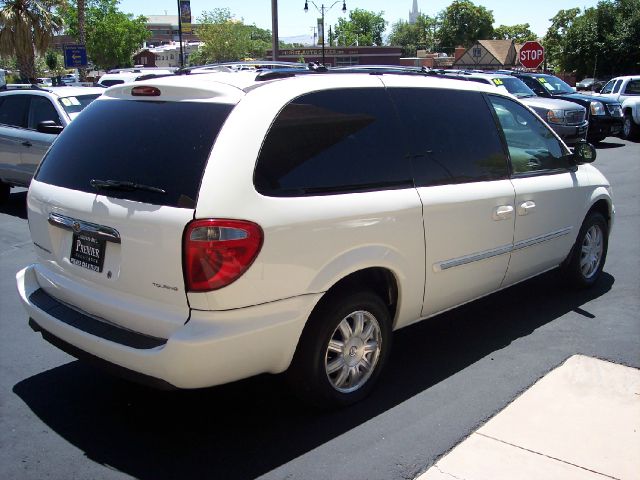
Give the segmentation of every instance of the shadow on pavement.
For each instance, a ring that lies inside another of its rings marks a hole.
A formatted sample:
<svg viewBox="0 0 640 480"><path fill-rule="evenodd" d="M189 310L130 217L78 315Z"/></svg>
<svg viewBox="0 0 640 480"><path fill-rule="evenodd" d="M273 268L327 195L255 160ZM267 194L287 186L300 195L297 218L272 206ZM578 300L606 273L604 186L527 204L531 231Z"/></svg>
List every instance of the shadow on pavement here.
<svg viewBox="0 0 640 480"><path fill-rule="evenodd" d="M626 145L623 143L615 142L610 140L608 141L604 141L600 142L596 145L595 145L597 149L611 149L623 147Z"/></svg>
<svg viewBox="0 0 640 480"><path fill-rule="evenodd" d="M14 188L9 196L9 199L4 203L0 203L0 212L9 215L23 219L27 219L27 207L26 205L27 189L22 189L16 192Z"/></svg>
<svg viewBox="0 0 640 480"><path fill-rule="evenodd" d="M609 291L614 283L614 277L606 273L592 289L579 291L567 290L556 273L552 272L397 332L390 361L373 394L366 400L350 408L332 412L320 412L308 409L289 394L280 377L265 375L223 386L195 391L160 392L113 378L77 361L38 374L15 385L13 390L48 427L85 453L92 460L141 479L198 478L248 479L267 473L381 414L473 364L478 360L572 311L592 315L581 306Z"/></svg>

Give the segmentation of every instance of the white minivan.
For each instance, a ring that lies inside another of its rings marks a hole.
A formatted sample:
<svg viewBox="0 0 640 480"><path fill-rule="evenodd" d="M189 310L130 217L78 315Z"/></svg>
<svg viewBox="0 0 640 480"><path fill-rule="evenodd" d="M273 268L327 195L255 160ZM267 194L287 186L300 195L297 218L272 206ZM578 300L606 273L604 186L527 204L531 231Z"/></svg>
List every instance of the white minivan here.
<svg viewBox="0 0 640 480"><path fill-rule="evenodd" d="M286 373L295 391L317 406L343 406L359 400L370 392L390 352L393 331L560 266L569 284L589 287L599 279L615 214L608 181L594 166L595 148L580 142L573 153L534 112L503 91L478 83L406 73L336 73L276 71L177 75L111 87L62 133L44 159L31 184L27 200L30 231L39 258L17 274L17 286L32 328L53 344L74 355L105 365L122 375L165 388L196 388L217 385L262 373Z"/></svg>

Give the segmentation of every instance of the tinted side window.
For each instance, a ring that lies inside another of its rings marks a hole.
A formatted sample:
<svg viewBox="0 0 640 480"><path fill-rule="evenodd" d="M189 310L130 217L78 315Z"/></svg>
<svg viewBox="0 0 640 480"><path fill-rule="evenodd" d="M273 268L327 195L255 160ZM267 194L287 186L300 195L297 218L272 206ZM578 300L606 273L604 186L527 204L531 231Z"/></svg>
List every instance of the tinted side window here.
<svg viewBox="0 0 640 480"><path fill-rule="evenodd" d="M622 80L617 80L615 84L612 93L618 93L622 84Z"/></svg>
<svg viewBox="0 0 640 480"><path fill-rule="evenodd" d="M111 86L125 83L124 80L118 80L115 79L111 80L104 80L99 83L101 84L108 87Z"/></svg>
<svg viewBox="0 0 640 480"><path fill-rule="evenodd" d="M625 88L625 89L624 93L630 95L640 95L640 79L634 79L629 81Z"/></svg>
<svg viewBox="0 0 640 480"><path fill-rule="evenodd" d="M29 112L28 128L36 130L39 122L50 120L54 121L56 125L62 125L57 112L49 99L44 97L36 96L32 96Z"/></svg>
<svg viewBox="0 0 640 480"><path fill-rule="evenodd" d="M362 88L358 89L341 89L315 92L301 96L290 103L279 113L265 139L257 163L255 174L255 185L258 191L266 195L277 196L291 196L336 193L365 190L395 188L413 185L411 177L409 162L405 155L395 113L385 90L381 88Z"/></svg>
<svg viewBox="0 0 640 480"><path fill-rule="evenodd" d="M4 100L0 106L0 124L11 126L24 128L26 125L26 116L30 95L13 95L11 96L7 96L2 100Z"/></svg>
<svg viewBox="0 0 640 480"><path fill-rule="evenodd" d="M514 174L519 174L562 169L566 169L572 166L560 143L548 127L539 120L528 110L521 105L507 98L490 96L490 100L500 123L508 146L512 167Z"/></svg>
<svg viewBox="0 0 640 480"><path fill-rule="evenodd" d="M403 130L408 135L409 153L413 161L414 174L417 185L424 186L494 180L508 177L507 160L493 116L481 93L438 89L404 88L394 88L389 90L403 124Z"/></svg>
<svg viewBox="0 0 640 480"><path fill-rule="evenodd" d="M543 86L536 80L534 78L528 77L520 77L521 80L538 95L546 95L547 93Z"/></svg>

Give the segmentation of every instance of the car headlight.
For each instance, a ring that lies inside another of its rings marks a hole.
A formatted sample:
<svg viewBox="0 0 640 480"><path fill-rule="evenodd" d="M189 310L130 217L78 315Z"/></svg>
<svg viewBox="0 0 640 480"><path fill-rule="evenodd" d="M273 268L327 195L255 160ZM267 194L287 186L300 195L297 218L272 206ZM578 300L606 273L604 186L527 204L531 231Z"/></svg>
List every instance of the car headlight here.
<svg viewBox="0 0 640 480"><path fill-rule="evenodd" d="M561 124L564 123L564 119L565 115L563 110L548 110L546 116L549 123Z"/></svg>
<svg viewBox="0 0 640 480"><path fill-rule="evenodd" d="M605 110L604 106L602 102L595 101L591 101L590 104L590 111L592 115L605 115Z"/></svg>

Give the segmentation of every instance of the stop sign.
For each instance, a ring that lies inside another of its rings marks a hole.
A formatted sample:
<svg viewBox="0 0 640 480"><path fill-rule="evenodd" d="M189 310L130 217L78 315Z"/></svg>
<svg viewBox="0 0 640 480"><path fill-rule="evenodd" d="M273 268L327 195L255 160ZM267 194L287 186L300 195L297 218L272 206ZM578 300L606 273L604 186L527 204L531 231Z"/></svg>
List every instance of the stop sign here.
<svg viewBox="0 0 640 480"><path fill-rule="evenodd" d="M521 64L526 68L536 69L544 60L544 48L536 41L527 41L521 48L519 54L519 59Z"/></svg>

